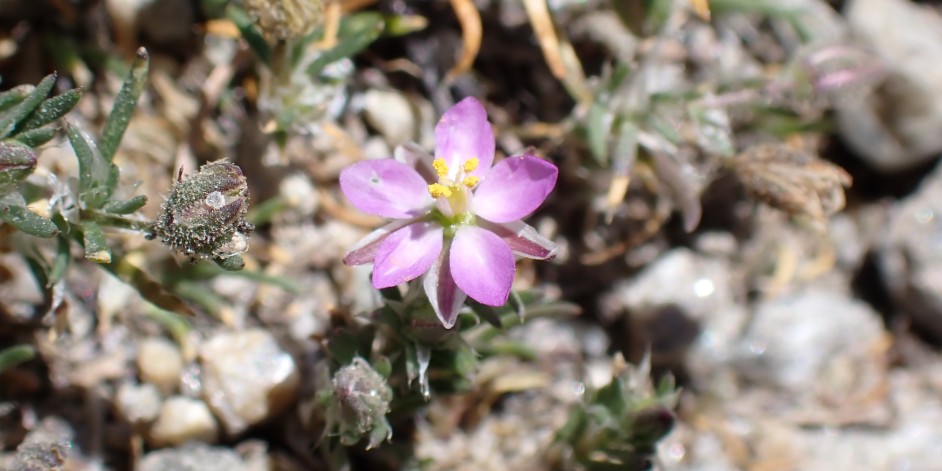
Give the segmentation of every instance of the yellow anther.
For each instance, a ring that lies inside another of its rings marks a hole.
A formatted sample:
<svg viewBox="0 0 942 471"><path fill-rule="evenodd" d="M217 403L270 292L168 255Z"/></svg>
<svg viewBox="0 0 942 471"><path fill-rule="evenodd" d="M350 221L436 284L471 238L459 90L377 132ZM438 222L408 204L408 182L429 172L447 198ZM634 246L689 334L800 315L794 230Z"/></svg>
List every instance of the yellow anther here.
<svg viewBox="0 0 942 471"><path fill-rule="evenodd" d="M445 160L441 158L433 159L432 165L436 173L440 177L444 177L448 175L448 168Z"/></svg>
<svg viewBox="0 0 942 471"><path fill-rule="evenodd" d="M469 173L475 171L479 164L479 158L472 158L467 160L464 164L463 168L465 173Z"/></svg>
<svg viewBox="0 0 942 471"><path fill-rule="evenodd" d="M469 176L465 178L464 178L462 182L462 184L466 187L470 189L474 188L479 182L480 178L476 176Z"/></svg>
<svg viewBox="0 0 942 471"><path fill-rule="evenodd" d="M447 198L452 195L452 190L448 187L441 184L436 183L428 185L428 190L433 198L438 198L443 196Z"/></svg>

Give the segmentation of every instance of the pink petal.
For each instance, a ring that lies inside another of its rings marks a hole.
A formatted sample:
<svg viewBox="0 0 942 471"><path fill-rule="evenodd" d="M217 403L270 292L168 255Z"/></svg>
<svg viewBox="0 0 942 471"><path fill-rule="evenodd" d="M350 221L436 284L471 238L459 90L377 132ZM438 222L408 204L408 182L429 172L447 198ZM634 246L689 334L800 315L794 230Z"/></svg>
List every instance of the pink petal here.
<svg viewBox="0 0 942 471"><path fill-rule="evenodd" d="M361 161L348 167L341 173L339 180L342 191L351 203L361 211L383 217L400 219L412 217L424 213L433 201L427 190L427 183L414 169L401 162L391 159Z"/></svg>
<svg viewBox="0 0 942 471"><path fill-rule="evenodd" d="M411 224L387 236L379 245L375 254L372 284L374 288L380 289L398 285L416 278L425 273L434 262L438 259L441 252L443 241L443 232L442 228L432 223L425 222Z"/></svg>
<svg viewBox="0 0 942 471"><path fill-rule="evenodd" d="M373 262L378 247L390 234L417 221L414 219L400 219L392 222L380 228L375 230L363 238L354 245L343 258L343 263L347 265L361 265Z"/></svg>
<svg viewBox="0 0 942 471"><path fill-rule="evenodd" d="M435 263L431 266L423 281L424 290L436 314L446 329L452 328L456 321L458 314L466 299L467 295L457 287L451 273L450 266L450 251L446 248Z"/></svg>
<svg viewBox="0 0 942 471"><path fill-rule="evenodd" d="M474 192L472 211L477 215L492 222L503 223L521 219L536 210L543 202L554 187L557 179L558 168L550 162L530 154L520 156L507 158L495 165Z"/></svg>
<svg viewBox="0 0 942 471"><path fill-rule="evenodd" d="M533 227L520 221L514 221L502 224L493 223L483 220L478 220L481 227L495 233L507 243L515 254L528 258L540 260L545 260L555 257L558 248L555 243L539 234Z"/></svg>
<svg viewBox="0 0 942 471"><path fill-rule="evenodd" d="M474 226L463 226L456 232L450 251L450 268L456 285L469 296L483 304L500 307L506 303L515 273L514 257L510 248L500 237L485 229Z"/></svg>
<svg viewBox="0 0 942 471"><path fill-rule="evenodd" d="M449 169L449 177L454 178L457 173L468 159L475 158L479 159L478 169L471 173L482 177L487 174L493 162L495 147L494 133L487 119L487 114L482 104L476 98L468 97L451 107L441 118L435 128L435 141L436 147L435 156L445 160Z"/></svg>

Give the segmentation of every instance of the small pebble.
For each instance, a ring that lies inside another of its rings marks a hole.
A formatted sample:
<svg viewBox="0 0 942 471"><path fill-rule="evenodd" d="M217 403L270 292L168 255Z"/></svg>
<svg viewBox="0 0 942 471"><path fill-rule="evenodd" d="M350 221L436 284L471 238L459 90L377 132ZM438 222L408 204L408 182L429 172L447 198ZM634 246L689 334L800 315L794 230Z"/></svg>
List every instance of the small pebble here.
<svg viewBox="0 0 942 471"><path fill-rule="evenodd" d="M139 369L141 379L145 382L154 384L166 395L176 390L180 381L184 365L182 354L176 344L162 337L152 337L142 341L138 349L137 365Z"/></svg>
<svg viewBox="0 0 942 471"><path fill-rule="evenodd" d="M125 383L120 386L117 392L116 401L118 409L123 417L130 423L148 423L154 421L160 412L161 408L161 397L160 392L156 386L152 384L139 384Z"/></svg>
<svg viewBox="0 0 942 471"><path fill-rule="evenodd" d="M218 426L212 414L206 404L201 400L178 396L174 396L165 401L161 408L160 413L150 432L150 443L154 446L171 446L190 441L214 442L218 435Z"/></svg>

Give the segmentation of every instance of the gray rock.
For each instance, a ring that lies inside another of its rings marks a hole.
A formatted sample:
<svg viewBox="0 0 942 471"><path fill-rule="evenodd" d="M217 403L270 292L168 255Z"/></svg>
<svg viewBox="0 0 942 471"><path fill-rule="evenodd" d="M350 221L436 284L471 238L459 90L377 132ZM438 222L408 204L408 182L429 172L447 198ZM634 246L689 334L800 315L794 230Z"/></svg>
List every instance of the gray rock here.
<svg viewBox="0 0 942 471"><path fill-rule="evenodd" d="M409 101L404 95L396 91L390 90L370 89L363 97L364 114L367 121L379 131L392 147L413 140L416 132L416 121L415 114Z"/></svg>
<svg viewBox="0 0 942 471"><path fill-rule="evenodd" d="M938 167L924 181L921 187L909 197L895 205L891 210L884 238L878 252L878 263L882 278L893 300L901 310L908 314L916 325L929 331L936 336L942 337L942 167Z"/></svg>
<svg viewBox="0 0 942 471"><path fill-rule="evenodd" d="M165 401L161 408L159 416L150 431L149 438L151 445L156 446L178 445L190 441L214 442L218 437L218 426L212 414L207 406L202 400L189 398L181 396L174 396Z"/></svg>
<svg viewBox="0 0 942 471"><path fill-rule="evenodd" d="M203 368L203 396L230 435L235 435L281 411L294 401L300 383L296 365L292 357L280 347L272 335L262 329L252 329L244 331L217 335L202 345L199 355Z"/></svg>
<svg viewBox="0 0 942 471"><path fill-rule="evenodd" d="M658 363L658 356L665 356L664 362L673 363L686 356L695 375L708 376L714 367L718 366L733 353L735 342L747 322L746 311L737 302L738 293L733 289L737 284L730 265L725 259L700 255L688 249L679 248L666 253L632 279L616 284L603 301L603 311L613 314L626 309L630 316L629 327L636 338L632 343L642 349L651 344L654 363Z"/></svg>
<svg viewBox="0 0 942 471"><path fill-rule="evenodd" d="M928 6L920 6L909 0L854 0L847 3L846 14L852 33L874 51L886 69L886 81L872 93L859 96L848 96L839 105L837 114L840 133L851 147L871 166L886 171L902 170L936 158L942 153L942 73L942 15Z"/></svg>
<svg viewBox="0 0 942 471"><path fill-rule="evenodd" d="M852 378L864 377L863 371L872 365L874 347L881 341L884 331L879 315L867 304L851 298L849 294L824 282L819 283L798 292L763 301L757 307L750 327L741 340L736 362L745 376L760 383L779 387L796 394L834 393L841 390L848 391L856 385Z"/></svg>
<svg viewBox="0 0 942 471"><path fill-rule="evenodd" d="M139 465L138 470L143 471L248 471L247 467L236 453L230 449L211 447L200 444L195 444L184 447L154 451L144 456Z"/></svg>

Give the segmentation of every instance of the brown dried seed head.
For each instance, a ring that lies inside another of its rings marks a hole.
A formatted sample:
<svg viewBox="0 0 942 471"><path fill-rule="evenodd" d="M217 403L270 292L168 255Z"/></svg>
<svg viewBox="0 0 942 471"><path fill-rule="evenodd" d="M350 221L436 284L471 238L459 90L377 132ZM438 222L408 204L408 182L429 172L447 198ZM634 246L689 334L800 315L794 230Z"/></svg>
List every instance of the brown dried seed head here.
<svg viewBox="0 0 942 471"><path fill-rule="evenodd" d="M852 177L840 167L818 158L812 154L793 149L783 144L763 144L746 149L733 162L733 169L751 197L794 216L807 216L814 224L823 225L827 217L841 210L845 206L844 189L852 184Z"/></svg>
<svg viewBox="0 0 942 471"><path fill-rule="evenodd" d="M281 40L303 37L310 32L322 22L324 6L324 0L245 0L244 4L249 14L268 39Z"/></svg>

